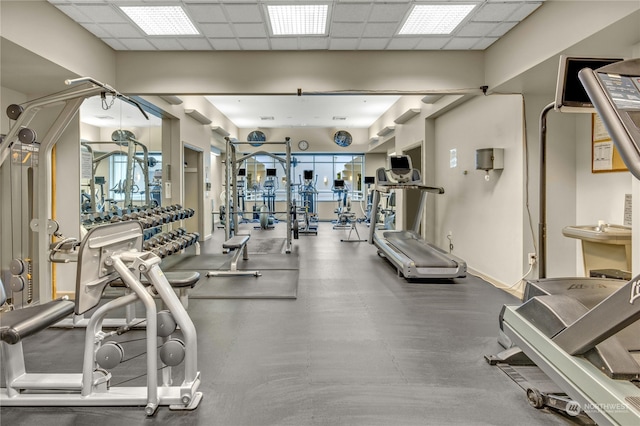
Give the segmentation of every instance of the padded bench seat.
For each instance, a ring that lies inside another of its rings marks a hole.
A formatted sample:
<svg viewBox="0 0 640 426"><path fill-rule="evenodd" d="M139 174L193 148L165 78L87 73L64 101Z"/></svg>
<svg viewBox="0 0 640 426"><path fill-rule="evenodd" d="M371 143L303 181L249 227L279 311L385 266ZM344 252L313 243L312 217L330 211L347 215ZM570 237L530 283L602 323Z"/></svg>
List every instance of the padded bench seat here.
<svg viewBox="0 0 640 426"><path fill-rule="evenodd" d="M0 332L1 340L9 344L15 344L27 337L51 326L74 312L75 302L65 299L57 299L44 304L31 306L16 310L4 312L0 314Z"/></svg>
<svg viewBox="0 0 640 426"><path fill-rule="evenodd" d="M248 241L250 237L249 235L236 235L227 240L223 243L222 247L226 249L235 250L242 248Z"/></svg>

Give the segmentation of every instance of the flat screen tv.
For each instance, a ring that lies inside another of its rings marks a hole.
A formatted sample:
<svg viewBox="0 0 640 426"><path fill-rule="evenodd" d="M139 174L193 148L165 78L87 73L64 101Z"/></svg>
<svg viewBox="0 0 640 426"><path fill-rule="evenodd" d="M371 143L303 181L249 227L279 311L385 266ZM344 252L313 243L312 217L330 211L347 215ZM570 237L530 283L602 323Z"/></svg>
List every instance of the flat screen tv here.
<svg viewBox="0 0 640 426"><path fill-rule="evenodd" d="M267 168L266 171L266 175L270 177L275 176L277 176L277 170L274 168Z"/></svg>
<svg viewBox="0 0 640 426"><path fill-rule="evenodd" d="M584 68L590 68L594 70L609 64L621 61L621 58L603 58L575 57L561 54L558 72L556 88L555 109L564 112L583 112L590 113L595 111L591 102L578 77L578 72Z"/></svg>

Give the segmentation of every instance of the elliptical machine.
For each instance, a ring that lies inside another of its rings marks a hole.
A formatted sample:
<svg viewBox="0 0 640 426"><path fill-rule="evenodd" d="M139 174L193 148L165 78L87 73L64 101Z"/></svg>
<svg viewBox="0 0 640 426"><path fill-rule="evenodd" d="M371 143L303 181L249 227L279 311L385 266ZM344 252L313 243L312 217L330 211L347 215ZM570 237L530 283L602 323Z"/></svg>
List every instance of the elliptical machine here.
<svg viewBox="0 0 640 426"><path fill-rule="evenodd" d="M314 176L313 170L304 170L303 173L304 180L300 185L299 193L302 201L302 206L298 208L298 226L299 228L298 233L305 234L309 234L318 235L318 229L317 196L318 192L316 188L317 180L317 175Z"/></svg>
<svg viewBox="0 0 640 426"><path fill-rule="evenodd" d="M260 220L260 229L273 229L274 225L277 221L274 214L275 210L275 206L276 192L278 187L277 180L277 170L269 167L266 171L267 177L263 185L263 204L260 208L259 220Z"/></svg>

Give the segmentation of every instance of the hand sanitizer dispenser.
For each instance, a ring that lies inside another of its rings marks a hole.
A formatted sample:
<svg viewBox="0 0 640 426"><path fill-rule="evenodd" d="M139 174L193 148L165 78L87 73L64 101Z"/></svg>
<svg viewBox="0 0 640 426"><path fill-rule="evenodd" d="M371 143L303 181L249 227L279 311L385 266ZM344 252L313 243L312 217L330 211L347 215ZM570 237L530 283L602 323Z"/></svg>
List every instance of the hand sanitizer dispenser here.
<svg viewBox="0 0 640 426"><path fill-rule="evenodd" d="M500 148L486 148L482 149L476 149L476 170L485 170L486 172L485 180L489 181L489 170L502 170L504 167L504 149Z"/></svg>

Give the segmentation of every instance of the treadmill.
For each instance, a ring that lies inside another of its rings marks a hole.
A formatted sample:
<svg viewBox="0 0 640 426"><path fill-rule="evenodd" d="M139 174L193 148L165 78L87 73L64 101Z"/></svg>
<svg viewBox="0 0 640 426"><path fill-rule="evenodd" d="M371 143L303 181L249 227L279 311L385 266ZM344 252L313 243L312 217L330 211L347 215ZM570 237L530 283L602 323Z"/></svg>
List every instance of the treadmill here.
<svg viewBox="0 0 640 426"><path fill-rule="evenodd" d="M392 190L420 190L421 196L418 211L412 229L408 230L392 230L376 229L375 223L371 226L368 242L376 246L379 254L387 259L396 267L398 275L402 275L407 279L424 279L457 278L466 276L466 263L462 260L427 242L418 234L428 193L443 194L444 188L423 185L420 173L417 169L413 169L410 157L405 155L394 155L389 157L390 163L390 169L379 168L376 172L376 182L373 192L373 196L371 217L376 219L381 193L387 193Z"/></svg>
<svg viewBox="0 0 640 426"><path fill-rule="evenodd" d="M599 425L640 425L640 311L640 274L628 282L595 278L561 278L534 280L527 283L523 305L517 306L504 306L500 315L500 326L508 343L515 345L497 355L486 358L492 365L518 365L530 360L560 389L561 394L544 394L533 388L526 389L529 401L536 409L546 406L563 409L570 416L587 415ZM579 71L579 78L629 170L636 178L640 180L640 58L616 63L594 70L586 68Z"/></svg>

